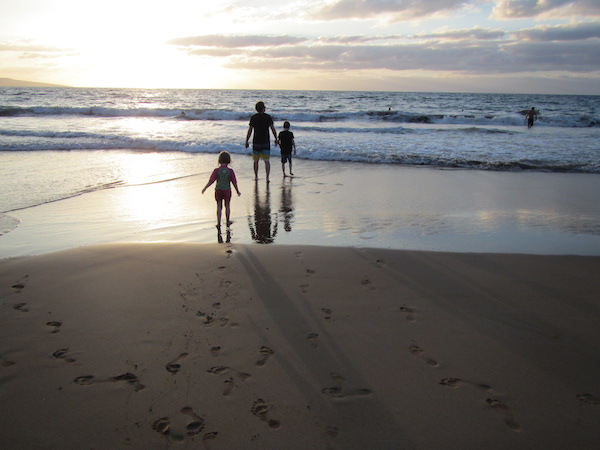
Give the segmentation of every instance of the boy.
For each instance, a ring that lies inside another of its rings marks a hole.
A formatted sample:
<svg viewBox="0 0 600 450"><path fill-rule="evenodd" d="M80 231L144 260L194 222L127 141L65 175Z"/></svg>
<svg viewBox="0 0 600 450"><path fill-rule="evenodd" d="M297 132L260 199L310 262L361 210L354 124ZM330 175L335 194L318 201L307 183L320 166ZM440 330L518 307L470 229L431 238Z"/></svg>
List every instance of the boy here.
<svg viewBox="0 0 600 450"><path fill-rule="evenodd" d="M293 133L290 130L289 132L290 124L287 120L283 123L284 130L280 132L278 137L281 153L281 160L282 166L283 176L286 177L285 167L285 163L289 162L290 175L293 176L292 167L292 149L295 156L296 154L296 149L294 137Z"/></svg>

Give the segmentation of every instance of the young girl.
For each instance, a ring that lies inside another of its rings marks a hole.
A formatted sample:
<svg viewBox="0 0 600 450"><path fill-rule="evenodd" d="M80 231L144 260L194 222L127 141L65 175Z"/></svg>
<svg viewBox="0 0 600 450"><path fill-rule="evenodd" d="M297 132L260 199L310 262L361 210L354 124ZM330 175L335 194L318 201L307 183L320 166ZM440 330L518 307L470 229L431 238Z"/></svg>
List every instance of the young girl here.
<svg viewBox="0 0 600 450"><path fill-rule="evenodd" d="M217 182L215 190L215 199L217 203L217 229L221 230L221 220L223 203L225 204L226 222L227 227L231 226L230 215L231 185L232 183L239 197L241 194L238 188L235 174L233 170L227 166L231 163L231 158L229 153L224 151L219 154L218 161L221 167L215 168L208 182L202 191L203 195L206 189L216 181Z"/></svg>

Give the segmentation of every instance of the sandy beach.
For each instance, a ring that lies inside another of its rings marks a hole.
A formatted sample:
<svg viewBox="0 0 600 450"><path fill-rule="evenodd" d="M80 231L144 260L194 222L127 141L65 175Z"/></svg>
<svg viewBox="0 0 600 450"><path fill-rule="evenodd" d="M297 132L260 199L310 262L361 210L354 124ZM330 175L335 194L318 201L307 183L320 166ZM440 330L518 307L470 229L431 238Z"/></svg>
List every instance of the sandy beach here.
<svg viewBox="0 0 600 450"><path fill-rule="evenodd" d="M311 246L278 246L223 244L120 244L96 246L0 262L0 376L2 423L0 431L4 448L35 449L91 448L324 449L532 449L597 448L600 437L599 337L600 259L596 257L441 253Z"/></svg>
<svg viewBox="0 0 600 450"><path fill-rule="evenodd" d="M236 159L242 197L232 200L234 226L217 241L213 196L200 194L204 173L158 183L129 184L9 213L20 225L0 237L0 437L4 449L154 449L173 448L232 449L596 449L600 438L600 327L600 269L598 177L581 174L529 174L411 168L299 161L296 179L274 177L270 185L249 179L245 159ZM213 155L194 155L207 173L214 166Z"/></svg>

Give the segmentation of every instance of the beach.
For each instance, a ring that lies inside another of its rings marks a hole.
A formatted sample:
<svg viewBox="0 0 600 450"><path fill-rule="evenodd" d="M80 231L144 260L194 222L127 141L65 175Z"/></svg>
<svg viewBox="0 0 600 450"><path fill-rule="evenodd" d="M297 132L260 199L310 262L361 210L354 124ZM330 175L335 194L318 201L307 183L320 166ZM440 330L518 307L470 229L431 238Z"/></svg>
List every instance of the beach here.
<svg viewBox="0 0 600 450"><path fill-rule="evenodd" d="M599 326L600 300L597 191L597 175L549 173L524 174L328 162L297 161L296 178L283 179L275 163L268 188L261 170L258 183L253 182L249 158L233 158L243 196L232 199L233 226L218 239L212 193L200 194L216 156L195 154L196 174L160 182L129 183L9 213L20 225L0 237L0 383L1 439L6 448L41 449L199 448L214 449L537 449L595 449L600 439Z"/></svg>
<svg viewBox="0 0 600 450"><path fill-rule="evenodd" d="M600 326L600 176L596 96L358 92L29 88L2 88L0 96L0 441L3 449L258 449L389 450L506 449L597 449L600 438ZM261 164L255 181L250 150L242 144L256 100L265 100L278 128L289 119L298 149L292 177L282 177L278 148L272 148L270 183ZM242 196L231 199L232 226L217 228L213 187L201 194L222 150L230 153ZM540 119L528 130L520 111L535 104Z"/></svg>
<svg viewBox="0 0 600 450"><path fill-rule="evenodd" d="M0 359L2 442L6 448L41 449L57 448L364 449L507 449L596 449L600 420L598 330L600 258L594 257L450 253L312 246L165 243L99 245L31 257L3 260L0 264Z"/></svg>

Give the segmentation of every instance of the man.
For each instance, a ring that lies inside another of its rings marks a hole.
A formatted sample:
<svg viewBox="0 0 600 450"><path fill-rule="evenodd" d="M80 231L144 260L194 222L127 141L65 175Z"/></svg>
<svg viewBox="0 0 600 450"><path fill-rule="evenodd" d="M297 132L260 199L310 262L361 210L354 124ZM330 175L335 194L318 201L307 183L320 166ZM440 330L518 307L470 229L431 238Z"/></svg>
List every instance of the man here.
<svg viewBox="0 0 600 450"><path fill-rule="evenodd" d="M259 162L262 158L265 164L265 167L267 183L269 183L270 167L270 136L269 131L271 131L275 139L275 145L278 145L277 133L271 116L265 113L266 108L264 102L260 101L255 106L257 113L251 117L247 134L245 146L249 148L249 140L253 132L253 154L255 181L258 180L258 172Z"/></svg>
<svg viewBox="0 0 600 450"><path fill-rule="evenodd" d="M534 107L532 107L531 110L526 113L528 128L530 128L532 127L537 116L537 112L536 112Z"/></svg>

